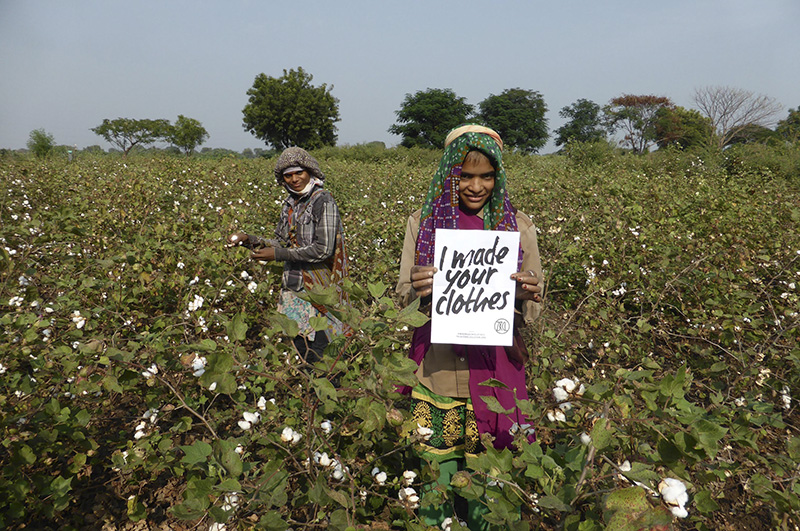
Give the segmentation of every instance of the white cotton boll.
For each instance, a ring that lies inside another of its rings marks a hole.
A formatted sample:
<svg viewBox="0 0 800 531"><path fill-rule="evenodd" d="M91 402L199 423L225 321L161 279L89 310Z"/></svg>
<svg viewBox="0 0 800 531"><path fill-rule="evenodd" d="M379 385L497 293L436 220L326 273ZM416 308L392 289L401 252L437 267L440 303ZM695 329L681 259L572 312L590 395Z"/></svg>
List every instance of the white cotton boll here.
<svg viewBox="0 0 800 531"><path fill-rule="evenodd" d="M284 428L281 434L281 440L288 443L288 442L292 441L294 432L291 427L287 427L285 428Z"/></svg>
<svg viewBox="0 0 800 531"><path fill-rule="evenodd" d="M258 401L257 404L258 409L262 410L263 412L266 408L266 405L267 401L264 396L261 396Z"/></svg>
<svg viewBox="0 0 800 531"><path fill-rule="evenodd" d="M250 430L252 426L252 423L248 421L244 420L240 420L239 422L238 420L238 426L243 430Z"/></svg>
<svg viewBox="0 0 800 531"><path fill-rule="evenodd" d="M571 393L575 389L576 385L576 381L568 378L564 378L556 382L556 387L562 387L567 393Z"/></svg>
<svg viewBox="0 0 800 531"><path fill-rule="evenodd" d="M301 434L298 432L293 432L291 444L295 445L296 444L302 439L302 434Z"/></svg>
<svg viewBox="0 0 800 531"><path fill-rule="evenodd" d="M252 292L250 293L255 293L258 287L258 285L256 282L252 281L250 281L247 286L248 291Z"/></svg>
<svg viewBox="0 0 800 531"><path fill-rule="evenodd" d="M249 412L244 412L243 415L244 420L251 423L252 424L254 424L258 422L260 418L260 414L256 412L255 413Z"/></svg>
<svg viewBox="0 0 800 531"><path fill-rule="evenodd" d="M679 506L677 507L671 507L670 510L673 515L678 518L684 518L688 517L688 512L683 506Z"/></svg>
<svg viewBox="0 0 800 531"><path fill-rule="evenodd" d="M572 409L572 405L571 402L563 402L559 404L559 409L560 409L565 412L570 410Z"/></svg>
<svg viewBox="0 0 800 531"><path fill-rule="evenodd" d="M320 426L322 430L325 434L329 434L330 433L332 429L332 425L330 421L326 419L321 422Z"/></svg>
<svg viewBox="0 0 800 531"><path fill-rule="evenodd" d="M546 414L547 419L551 422L555 422L555 416L553 411L551 410L549 410Z"/></svg>
<svg viewBox="0 0 800 531"><path fill-rule="evenodd" d="M580 441L583 445L587 446L592 443L591 442L591 437L586 433L584 432L580 434Z"/></svg>
<svg viewBox="0 0 800 531"><path fill-rule="evenodd" d="M426 427L424 427L418 424L418 427L416 431L418 436L427 441L428 440L430 439L433 433L433 429Z"/></svg>
<svg viewBox="0 0 800 531"><path fill-rule="evenodd" d="M235 448L235 452L240 455L242 455L244 452L244 447L240 444Z"/></svg>
<svg viewBox="0 0 800 531"><path fill-rule="evenodd" d="M575 392L578 396L582 396L585 392L586 388L585 388L584 384L580 384L578 388Z"/></svg>
<svg viewBox="0 0 800 531"><path fill-rule="evenodd" d="M623 472L627 472L631 471L632 467L630 462L628 461L630 460L625 460L619 467L619 469Z"/></svg>
<svg viewBox="0 0 800 531"><path fill-rule="evenodd" d="M414 509L419 508L419 497L416 492L412 487L405 487L400 489L398 496L401 502L404 502L409 508Z"/></svg>
<svg viewBox="0 0 800 531"><path fill-rule="evenodd" d="M559 410L556 410L554 414L555 420L559 422L564 422L566 421L566 417L563 411Z"/></svg>
<svg viewBox="0 0 800 531"><path fill-rule="evenodd" d="M331 466L333 462L330 458L327 453L324 453L320 455L319 460L319 464L324 467L326 467L326 468Z"/></svg>
<svg viewBox="0 0 800 531"><path fill-rule="evenodd" d="M567 400L569 395L567 391L562 387L555 387L553 390L553 395L557 402L563 402Z"/></svg>
<svg viewBox="0 0 800 531"><path fill-rule="evenodd" d="M209 390L213 392L216 388L217 387L217 383L216 381L211 383L209 387Z"/></svg>
<svg viewBox="0 0 800 531"><path fill-rule="evenodd" d="M405 486L409 486L413 483L417 476L417 474L413 471L412 471L407 470L403 472L403 483Z"/></svg>
<svg viewBox="0 0 800 531"><path fill-rule="evenodd" d="M387 473L382 471L374 475L375 480L379 485L383 486L388 478Z"/></svg>

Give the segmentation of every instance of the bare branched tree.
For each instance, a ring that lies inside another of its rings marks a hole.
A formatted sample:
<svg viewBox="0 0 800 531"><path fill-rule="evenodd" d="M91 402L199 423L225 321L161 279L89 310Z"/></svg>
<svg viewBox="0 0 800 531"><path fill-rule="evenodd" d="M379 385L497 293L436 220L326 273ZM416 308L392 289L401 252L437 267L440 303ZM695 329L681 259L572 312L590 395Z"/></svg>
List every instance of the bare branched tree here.
<svg viewBox="0 0 800 531"><path fill-rule="evenodd" d="M774 125L778 113L782 110L783 106L773 98L737 88L717 86L710 86L696 89L694 95L694 101L700 111L710 119L716 133L716 143L721 150L741 131L751 125L758 125L766 128Z"/></svg>

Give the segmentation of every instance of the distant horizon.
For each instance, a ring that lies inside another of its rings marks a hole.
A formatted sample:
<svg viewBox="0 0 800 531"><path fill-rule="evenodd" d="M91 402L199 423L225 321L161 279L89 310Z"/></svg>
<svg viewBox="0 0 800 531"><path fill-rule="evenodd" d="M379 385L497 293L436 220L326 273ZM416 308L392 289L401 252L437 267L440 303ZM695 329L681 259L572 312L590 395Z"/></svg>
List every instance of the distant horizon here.
<svg viewBox="0 0 800 531"><path fill-rule="evenodd" d="M32 130L45 129L59 145L84 147L109 144L89 130L105 120L119 117L176 119L179 114L201 121L210 136L205 146L229 150L270 149L244 129L241 118L248 91L259 73L278 78L287 70L302 67L313 76L313 86L325 84L339 101L338 145L356 145L377 141L393 148L402 138L388 132L406 95L430 88L449 88L472 105L504 90L517 87L541 93L547 106L546 120L551 137L541 153L555 152L552 133L565 122L558 111L582 98L603 105L622 94L650 94L669 97L676 105L692 110L694 89L709 86L729 86L772 97L788 110L800 106L800 70L791 67L800 57L800 45L795 26L800 17L800 3L795 0L708 0L704 2L677 0L665 4L635 3L618 0L560 3L499 0L489 8L477 1L430 3L414 0L401 3L349 0L345 5L309 0L263 6L248 0L223 2L178 0L167 2L144 0L132 4L111 0L86 0L79 2L0 0L0 85L0 147L12 150L24 148Z"/></svg>

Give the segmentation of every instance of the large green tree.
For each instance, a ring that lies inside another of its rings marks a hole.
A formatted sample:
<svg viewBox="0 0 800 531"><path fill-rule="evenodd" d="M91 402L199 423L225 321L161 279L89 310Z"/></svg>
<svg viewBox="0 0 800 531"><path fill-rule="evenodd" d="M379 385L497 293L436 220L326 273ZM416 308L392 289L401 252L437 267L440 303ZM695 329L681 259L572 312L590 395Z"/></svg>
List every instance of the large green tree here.
<svg viewBox="0 0 800 531"><path fill-rule="evenodd" d="M137 145L141 147L165 139L169 136L172 127L167 119L140 119L118 118L113 120L104 119L102 124L91 130L122 151L123 156L127 156L131 149Z"/></svg>
<svg viewBox="0 0 800 531"><path fill-rule="evenodd" d="M790 109L787 118L778 122L776 132L780 138L790 142L796 142L800 141L800 106L796 109Z"/></svg>
<svg viewBox="0 0 800 531"><path fill-rule="evenodd" d="M656 142L660 148L671 146L687 149L706 147L713 134L713 127L709 119L705 117L698 111L676 106L674 107L663 107L657 110L653 127L653 134Z"/></svg>
<svg viewBox="0 0 800 531"><path fill-rule="evenodd" d="M600 105L592 101L584 99L579 99L572 104L564 107L559 111L559 115L568 120L564 125L555 130L556 135L555 145L560 146L572 142L594 142L606 139L607 133Z"/></svg>
<svg viewBox="0 0 800 531"><path fill-rule="evenodd" d="M299 66L297 70L284 70L283 76L276 78L261 73L256 77L253 85L248 91L249 100L243 110L243 127L249 132L277 150L281 150L291 146L298 146L308 149L312 149L335 144L337 139L335 123L339 121L338 100L331 93L332 88L324 84L315 87L311 84L313 77Z"/></svg>
<svg viewBox="0 0 800 531"><path fill-rule="evenodd" d="M539 92L517 88L505 89L500 95L491 95L480 103L478 116L485 124L498 132L503 140L504 145L512 149L527 153L535 153L546 144L549 135L545 115L547 108L543 97Z"/></svg>
<svg viewBox="0 0 800 531"><path fill-rule="evenodd" d="M440 89L428 88L427 90L419 91L414 94L407 94L399 110L395 111L398 121L387 130L391 133L402 136L401 145L407 147L420 146L441 149L447 134L451 129L466 122L474 112L474 107L466 102L465 98L459 97L450 89Z"/></svg>
<svg viewBox="0 0 800 531"><path fill-rule="evenodd" d="M624 95L611 100L609 105L604 109L611 130L622 130L623 134L622 144L631 148L634 153L646 153L655 140L654 125L657 111L662 108L675 106L667 97L651 95Z"/></svg>
<svg viewBox="0 0 800 531"><path fill-rule="evenodd" d="M175 123L171 128L168 140L175 146L181 149L188 157L195 149L195 148L205 142L209 135L206 130L198 120L179 115Z"/></svg>
<svg viewBox="0 0 800 531"><path fill-rule="evenodd" d="M48 133L42 128L31 131L27 145L28 149L38 158L46 158L47 156L52 150L55 144L54 136Z"/></svg>

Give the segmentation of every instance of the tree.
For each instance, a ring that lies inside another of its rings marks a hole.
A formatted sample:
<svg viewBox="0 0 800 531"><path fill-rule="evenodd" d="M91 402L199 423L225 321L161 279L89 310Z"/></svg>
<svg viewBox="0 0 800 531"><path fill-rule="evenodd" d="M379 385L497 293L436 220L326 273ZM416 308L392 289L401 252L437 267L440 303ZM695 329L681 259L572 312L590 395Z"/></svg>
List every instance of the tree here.
<svg viewBox="0 0 800 531"><path fill-rule="evenodd" d="M579 142L594 142L606 139L607 135L607 130L604 124L600 106L591 100L580 99L569 106L563 107L559 113L562 118L567 118L568 122L556 130L555 146L560 146L572 141Z"/></svg>
<svg viewBox="0 0 800 531"><path fill-rule="evenodd" d="M488 126L498 132L503 140L505 146L527 153L535 153L546 144L548 137L546 113L547 107L541 94L534 91L514 88L507 89L498 95L491 95L480 103L478 117Z"/></svg>
<svg viewBox="0 0 800 531"><path fill-rule="evenodd" d="M729 144L738 133L751 124L766 127L773 125L775 117L782 107L777 101L770 97L763 95L757 95L750 91L729 87L711 86L696 89L694 95L694 102L702 113L710 119L715 133L715 144L720 150Z"/></svg>
<svg viewBox="0 0 800 531"><path fill-rule="evenodd" d="M657 111L664 107L673 107L672 101L665 97L650 95L624 95L611 100L609 105L603 111L607 115L610 131L621 129L625 135L622 141L623 146L627 145L636 153L646 153L652 144L655 137L654 132L654 123Z"/></svg>
<svg viewBox="0 0 800 531"><path fill-rule="evenodd" d="M46 158L55 146L54 136L48 133L42 128L31 131L27 145L28 149L38 158Z"/></svg>
<svg viewBox="0 0 800 531"><path fill-rule="evenodd" d="M407 94L399 110L395 111L398 121L387 130L391 133L402 136L401 145L407 147L419 146L442 149L447 133L452 129L466 122L474 112L474 107L466 102L465 98L459 97L450 89L435 89L429 88L424 91L419 91L414 94Z"/></svg>
<svg viewBox="0 0 800 531"><path fill-rule="evenodd" d="M166 138L170 135L171 127L169 121L164 119L140 119L118 118L114 120L104 119L101 125L90 129L111 144L117 147L123 152L123 157L127 155L132 148L137 145L144 146Z"/></svg>
<svg viewBox="0 0 800 531"><path fill-rule="evenodd" d="M796 142L800 141L800 106L794 110L790 109L787 118L778 122L776 132L779 137L790 142Z"/></svg>
<svg viewBox="0 0 800 531"><path fill-rule="evenodd" d="M291 146L298 146L309 149L335 145L337 137L335 123L340 121L338 105L338 100L331 93L332 85L329 89L325 83L315 88L311 83L313 76L300 67L296 70L283 71L284 75L278 79L262 73L256 76L253 86L248 91L249 100L243 110L243 127L249 132L277 150L282 150Z"/></svg>
<svg viewBox="0 0 800 531"><path fill-rule="evenodd" d="M654 125L654 138L660 149L669 146L675 146L684 149L689 149L706 146L713 133L713 129L710 120L694 109L690 110L677 106L673 108L663 107L657 110Z"/></svg>
<svg viewBox="0 0 800 531"><path fill-rule="evenodd" d="M206 130L198 120L179 115L175 123L171 128L169 136L169 140L173 145L178 147L188 156L194 151L196 147L204 143L209 136Z"/></svg>

